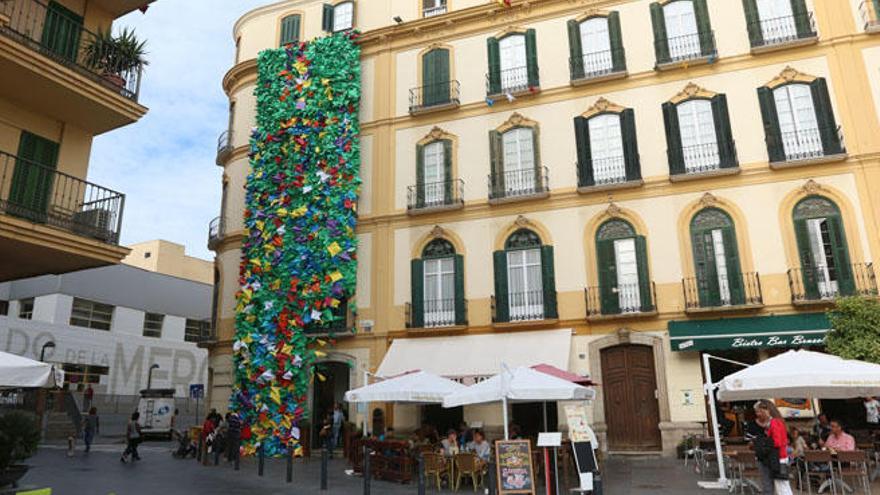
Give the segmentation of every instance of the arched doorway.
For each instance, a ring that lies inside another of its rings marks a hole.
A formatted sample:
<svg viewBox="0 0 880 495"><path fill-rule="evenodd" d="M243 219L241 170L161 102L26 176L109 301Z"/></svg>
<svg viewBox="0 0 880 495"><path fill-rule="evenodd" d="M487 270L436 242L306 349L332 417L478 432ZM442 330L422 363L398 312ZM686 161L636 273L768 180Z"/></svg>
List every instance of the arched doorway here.
<svg viewBox="0 0 880 495"><path fill-rule="evenodd" d="M350 385L350 368L348 363L335 361L323 361L315 364L315 374L313 388L311 419L312 431L312 438L316 441L325 415L332 414L334 403L344 404L344 395ZM317 445L313 440L312 445L315 449ZM323 381L318 375L324 377Z"/></svg>
<svg viewBox="0 0 880 495"><path fill-rule="evenodd" d="M623 344L605 348L600 351L602 376L601 380L604 397L604 410L607 427L607 447L609 451L658 451L662 449L661 435L659 427L660 415L657 393L657 384L653 347L645 345Z"/></svg>

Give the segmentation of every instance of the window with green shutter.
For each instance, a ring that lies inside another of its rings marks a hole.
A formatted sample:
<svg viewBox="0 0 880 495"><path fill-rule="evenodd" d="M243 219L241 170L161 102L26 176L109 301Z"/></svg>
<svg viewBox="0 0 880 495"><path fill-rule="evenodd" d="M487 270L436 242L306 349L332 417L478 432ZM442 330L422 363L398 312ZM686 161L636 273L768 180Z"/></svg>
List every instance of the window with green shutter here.
<svg viewBox="0 0 880 495"><path fill-rule="evenodd" d="M806 5L805 0L743 0L743 4L747 25L750 43L753 48L758 47L784 44L801 39L815 37L816 33L813 24L813 18Z"/></svg>
<svg viewBox="0 0 880 495"><path fill-rule="evenodd" d="M447 139L440 139L416 146L416 208L435 207L451 204L453 199L452 156L452 142Z"/></svg>
<svg viewBox="0 0 880 495"><path fill-rule="evenodd" d="M447 239L434 239L423 250L421 258L411 261L412 302L409 326L416 328L431 328L466 324L466 314L464 290L463 257L455 253L453 245Z"/></svg>
<svg viewBox="0 0 880 495"><path fill-rule="evenodd" d="M793 210L793 218L801 265L801 278L806 298L812 300L825 299L853 295L856 287L840 211L835 203L823 196L810 196L800 201Z"/></svg>
<svg viewBox="0 0 880 495"><path fill-rule="evenodd" d="M518 93L535 90L540 84L539 79L536 42L536 34L534 29L529 29L522 33L511 33L499 38L487 38L488 71L487 78L487 95L493 95Z"/></svg>
<svg viewBox="0 0 880 495"><path fill-rule="evenodd" d="M690 227L696 278L695 282L699 299L699 306L704 308L741 305L745 303L745 294L739 257L734 223L728 214L717 208L706 208L695 214Z"/></svg>
<svg viewBox="0 0 880 495"><path fill-rule="evenodd" d="M431 106L449 103L450 99L450 65L449 50L442 48L436 48L425 53L422 58L422 106Z"/></svg>
<svg viewBox="0 0 880 495"><path fill-rule="evenodd" d="M615 11L606 15L594 16L581 20L570 20L567 24L569 47L570 76L572 81L594 78L618 72L626 72L625 54L623 47L619 13Z"/></svg>
<svg viewBox="0 0 880 495"><path fill-rule="evenodd" d="M635 127L635 117L632 109L625 109L619 112L604 112L588 117L575 117L574 121L578 162L579 187L590 187L596 185L606 185L641 180L640 162Z"/></svg>
<svg viewBox="0 0 880 495"><path fill-rule="evenodd" d="M703 97L695 97L679 102L667 102L662 105L667 142L667 152L670 175L695 174L714 171L720 168L738 168L738 160L730 120L726 96L721 93L709 98Z"/></svg>
<svg viewBox="0 0 880 495"><path fill-rule="evenodd" d="M634 228L626 221L618 219L612 219L601 225L597 232L596 241L600 302L602 314L610 315L628 313L648 312L653 310L653 301L647 263L646 241L643 236L637 235Z"/></svg>
<svg viewBox="0 0 880 495"><path fill-rule="evenodd" d="M539 236L529 229L519 229L507 239L504 250L495 252L494 256L495 268L495 322L536 320L558 317L555 284L555 277L552 246L542 246Z"/></svg>
<svg viewBox="0 0 880 495"><path fill-rule="evenodd" d="M76 61L79 54L81 37L83 29L83 17L77 14L55 1L50 1L46 9L46 15L42 33L41 44L52 53L70 61Z"/></svg>
<svg viewBox="0 0 880 495"><path fill-rule="evenodd" d="M288 44L295 43L299 41L300 34L301 16L297 14L289 15L283 18L281 22L280 45L283 46Z"/></svg>
<svg viewBox="0 0 880 495"><path fill-rule="evenodd" d="M11 214L37 222L45 222L54 184L59 150L59 144L50 140L26 131L22 131L10 188L9 199L11 206L8 210Z"/></svg>
<svg viewBox="0 0 880 495"><path fill-rule="evenodd" d="M657 66L700 58L710 58L716 55L715 43L706 0L674 0L663 4L658 2L652 3L650 7L654 37Z"/></svg>

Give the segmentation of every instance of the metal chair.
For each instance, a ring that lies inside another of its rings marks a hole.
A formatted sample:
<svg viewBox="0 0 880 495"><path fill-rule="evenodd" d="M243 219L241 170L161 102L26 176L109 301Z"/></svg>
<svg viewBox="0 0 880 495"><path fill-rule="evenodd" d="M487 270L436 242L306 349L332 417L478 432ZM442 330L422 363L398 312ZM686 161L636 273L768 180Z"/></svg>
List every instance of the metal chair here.
<svg viewBox="0 0 880 495"><path fill-rule="evenodd" d="M456 475L454 490L458 492L462 478L470 478L472 482L475 493L482 482L482 470L479 464L477 456L472 453L459 453L454 456L453 461L455 463Z"/></svg>
<svg viewBox="0 0 880 495"><path fill-rule="evenodd" d="M860 450L856 451L846 451L838 452L837 457L837 475L842 482L847 478L852 478L863 489L865 494L870 494L871 490L868 467L868 457L867 452Z"/></svg>
<svg viewBox="0 0 880 495"><path fill-rule="evenodd" d="M751 493L756 493L756 487L760 486L760 482L761 474L757 464L757 458L753 452L738 452L732 457L736 463L736 477L739 493L745 493L745 487L748 486ZM757 483L752 480L759 480Z"/></svg>
<svg viewBox="0 0 880 495"><path fill-rule="evenodd" d="M808 493L812 494L812 480L818 480L820 488L825 485L830 483L833 495L837 495L837 480L832 463L833 459L831 453L827 451L815 450L811 450L804 453L804 475L808 489Z"/></svg>

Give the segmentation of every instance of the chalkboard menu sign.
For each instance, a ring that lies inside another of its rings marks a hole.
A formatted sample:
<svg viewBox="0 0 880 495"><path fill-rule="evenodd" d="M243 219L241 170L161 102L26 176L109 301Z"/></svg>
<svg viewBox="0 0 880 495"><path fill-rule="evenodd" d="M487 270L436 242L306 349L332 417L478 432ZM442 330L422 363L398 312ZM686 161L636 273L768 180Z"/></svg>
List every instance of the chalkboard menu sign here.
<svg viewBox="0 0 880 495"><path fill-rule="evenodd" d="M500 440L495 442L495 447L498 485L498 494L535 494L535 489L530 442L526 440Z"/></svg>

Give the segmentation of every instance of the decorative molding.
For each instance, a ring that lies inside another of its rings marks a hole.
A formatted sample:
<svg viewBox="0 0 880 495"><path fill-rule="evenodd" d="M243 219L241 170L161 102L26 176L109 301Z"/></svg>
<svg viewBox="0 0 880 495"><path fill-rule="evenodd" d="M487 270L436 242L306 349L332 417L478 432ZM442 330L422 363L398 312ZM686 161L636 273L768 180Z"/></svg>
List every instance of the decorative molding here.
<svg viewBox="0 0 880 495"><path fill-rule="evenodd" d="M526 33L526 29L524 28L512 25L509 25L501 31L497 32L494 37L497 39L500 39L509 35L514 34L519 34L523 35ZM510 10L508 8L501 12L508 13L504 11Z"/></svg>
<svg viewBox="0 0 880 495"><path fill-rule="evenodd" d="M711 192L707 192L700 198L699 203L702 208L714 207L718 206L719 201Z"/></svg>
<svg viewBox="0 0 880 495"><path fill-rule="evenodd" d="M434 126L422 139L417 142L418 145L425 145L432 142L440 140L448 140L452 141L456 138L454 135L444 130L437 126Z"/></svg>
<svg viewBox="0 0 880 495"><path fill-rule="evenodd" d="M608 17L610 13L609 11L596 8L589 8L582 14L574 18L576 22L582 22L591 18L598 17Z"/></svg>
<svg viewBox="0 0 880 495"><path fill-rule="evenodd" d="M446 232L443 228L436 224L429 234L432 239L444 238L448 236Z"/></svg>
<svg viewBox="0 0 880 495"><path fill-rule="evenodd" d="M631 344L631 335L632 331L628 328L623 327L618 329L616 333L621 344Z"/></svg>
<svg viewBox="0 0 880 495"><path fill-rule="evenodd" d="M623 216L623 211L615 202L611 202L605 211L605 215L612 218L619 218Z"/></svg>
<svg viewBox="0 0 880 495"><path fill-rule="evenodd" d="M686 85L684 89L673 97L670 101L671 103L676 104L695 98L708 99L715 97L718 93L707 90L692 82L691 82Z"/></svg>
<svg viewBox="0 0 880 495"><path fill-rule="evenodd" d="M519 215L513 223L519 228L530 228L534 227L534 223L522 215Z"/></svg>
<svg viewBox="0 0 880 495"><path fill-rule="evenodd" d="M513 114L495 130L502 133L513 128L520 127L528 127L537 128L538 124L537 122L527 118L517 112L513 112Z"/></svg>
<svg viewBox="0 0 880 495"><path fill-rule="evenodd" d="M615 113L619 114L625 110L625 107L616 104L601 96L591 107L584 112L581 116L585 118L589 118L602 113Z"/></svg>
<svg viewBox="0 0 880 495"><path fill-rule="evenodd" d="M824 191L823 186L812 179L809 179L801 188L801 192L805 195L812 195L819 194Z"/></svg>
<svg viewBox="0 0 880 495"><path fill-rule="evenodd" d="M816 80L818 77L802 73L790 66L786 66L776 77L766 84L766 88L773 89L791 83L796 82L809 84Z"/></svg>

